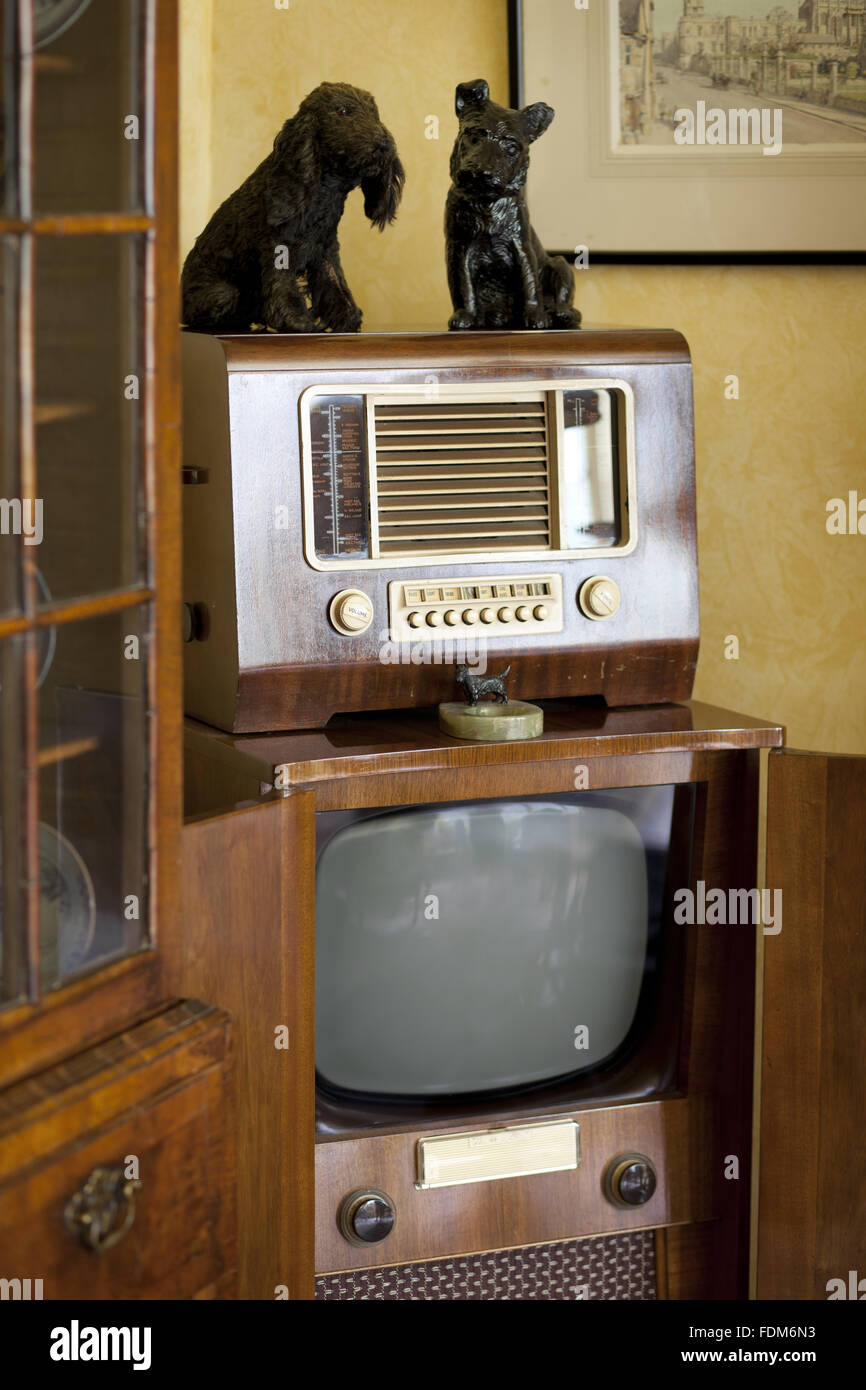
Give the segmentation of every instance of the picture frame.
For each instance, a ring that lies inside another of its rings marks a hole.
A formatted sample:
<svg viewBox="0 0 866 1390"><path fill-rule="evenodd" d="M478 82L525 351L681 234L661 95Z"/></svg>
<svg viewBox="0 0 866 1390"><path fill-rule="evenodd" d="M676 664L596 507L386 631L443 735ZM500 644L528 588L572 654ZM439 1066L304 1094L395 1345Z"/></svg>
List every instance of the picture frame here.
<svg viewBox="0 0 866 1390"><path fill-rule="evenodd" d="M623 0L627 26L650 33L623 33L621 0L509 0L510 101L515 107L543 99L556 109L556 119L533 151L527 192L536 229L546 249L603 263L866 264L866 33L863 39L863 78L841 81L843 45L803 31L797 0L774 7L765 0L735 0L739 21L717 0ZM821 101L843 101L853 85L855 107L863 87L863 115ZM653 25L683 8L683 21L657 35ZM695 123L690 144L684 111L691 110ZM765 41L770 23L776 23L779 42ZM822 52L838 56L822 60L812 55ZM774 125L779 149L771 150ZM772 7L775 20L761 19Z"/></svg>

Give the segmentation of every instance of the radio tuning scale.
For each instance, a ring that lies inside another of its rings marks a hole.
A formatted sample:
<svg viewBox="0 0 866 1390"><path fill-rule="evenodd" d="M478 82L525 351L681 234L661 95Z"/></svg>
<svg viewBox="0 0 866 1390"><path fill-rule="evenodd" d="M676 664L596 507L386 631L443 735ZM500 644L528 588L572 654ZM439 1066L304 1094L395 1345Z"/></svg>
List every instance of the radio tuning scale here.
<svg viewBox="0 0 866 1390"><path fill-rule="evenodd" d="M310 407L310 427L314 529L316 554L324 560L348 556L368 558L369 552L364 406L361 398L356 396L321 396Z"/></svg>

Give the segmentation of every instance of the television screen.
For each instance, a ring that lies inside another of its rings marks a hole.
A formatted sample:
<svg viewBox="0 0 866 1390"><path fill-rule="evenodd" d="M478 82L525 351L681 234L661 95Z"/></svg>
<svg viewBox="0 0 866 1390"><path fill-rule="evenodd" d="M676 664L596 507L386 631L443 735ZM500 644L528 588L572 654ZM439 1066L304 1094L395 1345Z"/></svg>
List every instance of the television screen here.
<svg viewBox="0 0 866 1390"><path fill-rule="evenodd" d="M653 964L673 806L672 786L404 808L377 813L322 813L316 887L317 1067L321 1084L337 1092L419 1100L517 1090L600 1067L625 1048L635 1018L642 989Z"/></svg>

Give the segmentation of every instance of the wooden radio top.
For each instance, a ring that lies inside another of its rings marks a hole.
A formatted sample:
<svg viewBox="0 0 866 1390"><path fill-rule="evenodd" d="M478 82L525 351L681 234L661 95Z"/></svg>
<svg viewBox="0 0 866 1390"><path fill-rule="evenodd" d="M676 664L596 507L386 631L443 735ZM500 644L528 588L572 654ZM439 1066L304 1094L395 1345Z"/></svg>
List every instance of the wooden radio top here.
<svg viewBox="0 0 866 1390"><path fill-rule="evenodd" d="M283 369L324 368L333 365L365 367L394 366L395 362L424 368L478 366L479 362L519 368L539 365L576 366L585 363L690 362L689 351L684 337L677 330L591 326L573 331L560 330L480 331L451 332L434 328L400 329L349 334L274 334L269 332L228 335L191 334L185 329L185 336L212 338L221 345L229 372Z"/></svg>

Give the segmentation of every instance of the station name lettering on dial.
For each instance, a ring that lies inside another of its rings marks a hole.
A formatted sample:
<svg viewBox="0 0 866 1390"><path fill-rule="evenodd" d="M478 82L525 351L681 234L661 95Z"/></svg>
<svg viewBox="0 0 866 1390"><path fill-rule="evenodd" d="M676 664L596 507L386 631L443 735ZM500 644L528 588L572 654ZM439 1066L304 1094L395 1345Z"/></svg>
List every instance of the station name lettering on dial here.
<svg viewBox="0 0 866 1390"><path fill-rule="evenodd" d="M315 547L317 556L325 560L348 556L369 557L369 538L366 441L363 402L360 397L330 396L318 398L310 408L310 425Z"/></svg>

